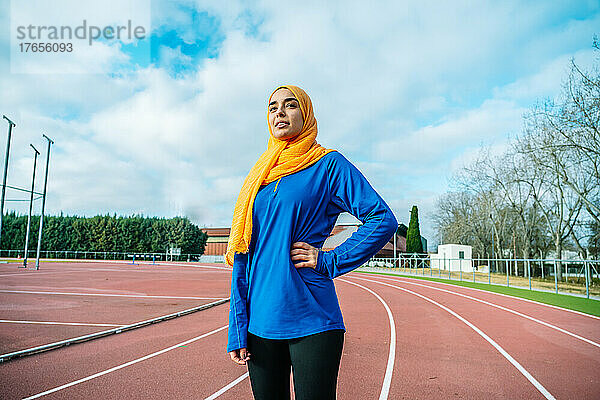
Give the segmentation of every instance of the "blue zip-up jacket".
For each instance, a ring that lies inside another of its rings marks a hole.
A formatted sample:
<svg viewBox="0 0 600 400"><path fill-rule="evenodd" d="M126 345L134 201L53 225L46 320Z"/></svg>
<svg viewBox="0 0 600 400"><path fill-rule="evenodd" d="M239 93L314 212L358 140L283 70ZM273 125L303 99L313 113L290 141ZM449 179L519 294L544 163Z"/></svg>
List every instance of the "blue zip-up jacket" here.
<svg viewBox="0 0 600 400"><path fill-rule="evenodd" d="M334 329L345 329L334 285L333 278L349 272L363 264L385 245L397 228L397 222L390 208L371 186L359 170L338 152L330 152L311 166L260 188L254 202L252 240L247 254L235 253L232 275L227 352L247 346L247 332L268 339L284 339L300 337ZM341 212L348 212L364 223L346 241L331 251L320 251L316 268L296 268L289 255L293 242L304 242L321 249Z"/></svg>

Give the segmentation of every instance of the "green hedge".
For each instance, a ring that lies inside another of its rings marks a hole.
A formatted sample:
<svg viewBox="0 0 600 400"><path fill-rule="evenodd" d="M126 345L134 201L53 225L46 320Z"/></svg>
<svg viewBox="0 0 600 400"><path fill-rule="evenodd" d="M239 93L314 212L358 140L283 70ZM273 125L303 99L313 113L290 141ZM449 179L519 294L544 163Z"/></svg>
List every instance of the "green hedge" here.
<svg viewBox="0 0 600 400"><path fill-rule="evenodd" d="M157 253L164 252L169 246L181 248L182 253L203 254L207 238L207 235L185 217L166 218L148 217L137 215L130 216L102 215L91 217L65 216L44 216L44 228L41 251L56 251L65 250L111 252L140 252ZM21 216L13 212L4 215L0 249L23 249L26 233L27 216ZM29 245L30 249L36 249L39 226L39 216L33 216L31 223Z"/></svg>

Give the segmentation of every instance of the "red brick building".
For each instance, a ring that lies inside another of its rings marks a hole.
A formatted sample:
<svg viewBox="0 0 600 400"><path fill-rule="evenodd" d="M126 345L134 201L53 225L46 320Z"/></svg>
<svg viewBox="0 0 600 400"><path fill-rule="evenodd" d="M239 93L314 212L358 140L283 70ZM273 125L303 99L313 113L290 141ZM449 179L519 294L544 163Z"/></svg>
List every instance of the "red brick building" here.
<svg viewBox="0 0 600 400"><path fill-rule="evenodd" d="M221 256L225 254L229 237L230 231L230 227L222 227L220 228L202 228L203 232L207 233L208 237L205 247L204 255L217 255Z"/></svg>
<svg viewBox="0 0 600 400"><path fill-rule="evenodd" d="M221 255L225 254L230 232L230 227L219 227L217 228L203 228L202 230L208 234L204 255ZM361 223L349 223L335 226L323 246L323 250L330 250L342 243L357 230ZM396 242L396 250L397 254L406 252L406 238L407 228L404 224L400 224L395 236ZM394 237L392 237L388 243L377 253L375 257L384 258L393 257L394 251Z"/></svg>

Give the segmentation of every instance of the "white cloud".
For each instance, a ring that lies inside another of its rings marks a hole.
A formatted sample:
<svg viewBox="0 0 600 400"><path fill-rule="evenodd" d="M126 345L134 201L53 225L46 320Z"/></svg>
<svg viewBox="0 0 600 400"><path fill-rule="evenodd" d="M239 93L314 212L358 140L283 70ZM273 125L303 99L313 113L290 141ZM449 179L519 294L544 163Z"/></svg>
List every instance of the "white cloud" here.
<svg viewBox="0 0 600 400"><path fill-rule="evenodd" d="M462 112L446 121L436 125L426 126L392 140L378 143L375 148L375 156L388 160L402 160L405 166L405 170L409 171L425 167L430 168L434 167L445 168L454 155L462 149L473 147L499 140L506 140L508 134L518 132L521 126L521 117L525 109L520 108L513 102L502 100L486 100L480 107Z"/></svg>
<svg viewBox="0 0 600 400"><path fill-rule="evenodd" d="M12 177L26 183L29 155L26 140L38 140L42 129L57 140L51 168L49 209L71 213L142 212L168 216L183 212L199 224L229 225L233 206L243 178L267 143L265 103L270 90L280 83L298 83L312 96L319 125L319 143L339 150L355 163L406 224L411 205L419 205L424 236L434 235L426 219L438 194L446 190L445 177L469 158L481 143L502 146L508 134L521 128L521 115L534 97L554 95L561 70L571 55L589 46L594 16L553 30L538 15L553 17L567 10L567 3L523 5L519 2L481 4L428 2L409 4L398 2L290 3L262 2L250 9L240 2L197 2L200 8L219 18L224 39L217 58L203 60L196 70L175 79L161 66L143 69L124 77L55 75L35 76L5 74L0 80L9 95L0 99L1 110L17 119L20 140L13 145L15 164ZM159 3L155 22L186 24L190 17L166 3ZM535 32L551 30L553 49L542 46ZM190 62L175 49L163 61ZM257 21L264 21L253 35L247 33Z"/></svg>
<svg viewBox="0 0 600 400"><path fill-rule="evenodd" d="M579 67L585 70L591 67L598 56L594 50L590 48L570 54L564 54L552 60L544 65L535 73L531 75L523 77L507 85L500 87L494 89L494 98L511 99L514 101L525 101L533 104L536 100L540 100L547 97L554 97L560 93L562 85L568 75L570 69L571 59L575 61Z"/></svg>
<svg viewBox="0 0 600 400"><path fill-rule="evenodd" d="M129 57L121 52L120 43L131 43L136 40L136 33L143 36L150 31L150 0L129 0L125 1L109 0L91 3L72 0L56 0L51 3L41 0L24 1L10 1L10 64L12 73L43 74L81 74L98 73L105 74L114 72L117 67L129 63ZM112 29L112 34L102 34L107 26ZM52 51L46 51L46 45L55 46ZM32 50L41 46L45 51Z"/></svg>

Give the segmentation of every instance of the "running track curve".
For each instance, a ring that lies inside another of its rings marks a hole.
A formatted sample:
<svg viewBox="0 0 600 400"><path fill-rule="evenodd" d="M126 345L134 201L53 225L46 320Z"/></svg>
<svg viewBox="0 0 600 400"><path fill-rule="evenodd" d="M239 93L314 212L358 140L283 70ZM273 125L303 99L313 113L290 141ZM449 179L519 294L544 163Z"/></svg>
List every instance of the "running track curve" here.
<svg viewBox="0 0 600 400"><path fill-rule="evenodd" d="M578 338L508 311L455 294L459 293L492 303L535 318L596 343L600 342L600 321L586 316L512 298L407 278L394 278L358 273L351 273L335 281L347 329L338 387L338 399L377 399L382 392L390 350L390 325L386 309L373 293L377 294L389 307L393 316L396 342L388 399L483 398L544 399L544 394L494 347L472 328L433 301L459 315L486 334L520 364L548 393L557 398L600 398L600 388L596 371L600 370L600 348ZM122 334L0 364L0 383L4 398L23 398L102 373L101 375L40 397L51 399L92 398L169 399L192 398L205 399L221 389L227 388L218 399L245 399L251 397L248 379L237 379L244 376L247 368L234 365L224 353L228 308L226 304L202 312ZM229 285L230 274L223 270L223 285Z"/></svg>

